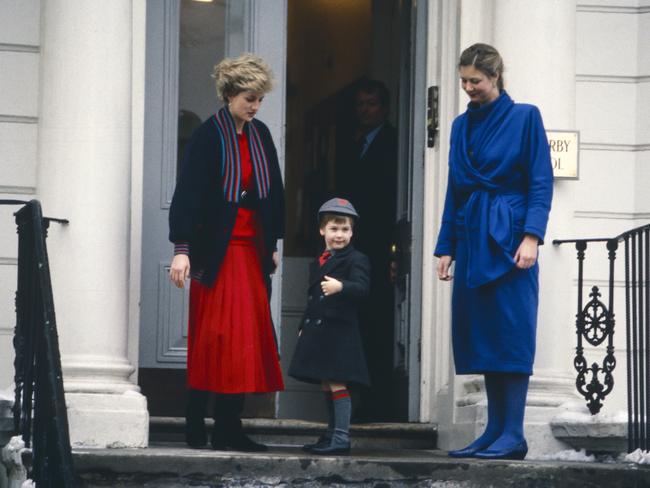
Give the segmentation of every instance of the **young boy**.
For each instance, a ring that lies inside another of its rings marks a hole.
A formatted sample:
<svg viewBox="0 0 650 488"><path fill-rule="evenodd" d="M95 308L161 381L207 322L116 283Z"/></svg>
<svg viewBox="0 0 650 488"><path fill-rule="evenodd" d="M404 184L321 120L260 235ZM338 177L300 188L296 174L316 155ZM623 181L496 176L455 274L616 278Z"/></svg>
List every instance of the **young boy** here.
<svg viewBox="0 0 650 488"><path fill-rule="evenodd" d="M311 265L307 307L300 329L298 342L287 374L301 381L321 384L328 412L328 428L316 443L307 445L302 449L315 454L344 454L350 451L349 427L351 412L351 402L347 384L351 382L368 385L369 377L358 326L358 310L360 301L368 295L370 286L370 263L365 255L355 250L350 243L354 225L359 216L350 202L340 198L333 198L322 205L318 213L320 232L325 242L325 252Z"/></svg>

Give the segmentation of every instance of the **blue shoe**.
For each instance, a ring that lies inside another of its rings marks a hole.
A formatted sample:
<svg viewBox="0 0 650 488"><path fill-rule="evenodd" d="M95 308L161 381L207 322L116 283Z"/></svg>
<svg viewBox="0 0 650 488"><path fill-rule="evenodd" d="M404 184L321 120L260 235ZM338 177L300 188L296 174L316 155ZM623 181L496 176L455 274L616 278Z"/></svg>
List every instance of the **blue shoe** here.
<svg viewBox="0 0 650 488"><path fill-rule="evenodd" d="M448 451L448 456L454 458L473 458L477 452L482 451L486 446L473 446L471 445L464 448L450 451Z"/></svg>
<svg viewBox="0 0 650 488"><path fill-rule="evenodd" d="M478 459L507 460L522 460L525 458L528 451L528 446L525 440L507 449L487 449L476 452L474 457Z"/></svg>

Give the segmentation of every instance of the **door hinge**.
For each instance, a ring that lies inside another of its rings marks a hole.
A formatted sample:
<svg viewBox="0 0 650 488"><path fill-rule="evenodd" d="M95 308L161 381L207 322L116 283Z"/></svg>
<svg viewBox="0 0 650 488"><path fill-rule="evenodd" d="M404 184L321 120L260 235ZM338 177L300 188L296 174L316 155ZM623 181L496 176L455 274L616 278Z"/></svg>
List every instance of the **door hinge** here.
<svg viewBox="0 0 650 488"><path fill-rule="evenodd" d="M437 139L439 122L439 87L435 86L430 86L427 91L427 148L434 148Z"/></svg>

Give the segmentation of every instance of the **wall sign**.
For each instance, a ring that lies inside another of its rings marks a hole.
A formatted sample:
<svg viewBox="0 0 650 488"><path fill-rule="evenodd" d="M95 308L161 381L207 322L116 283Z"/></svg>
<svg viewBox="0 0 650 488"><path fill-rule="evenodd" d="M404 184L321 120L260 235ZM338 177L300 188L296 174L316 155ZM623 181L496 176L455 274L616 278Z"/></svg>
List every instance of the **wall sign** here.
<svg viewBox="0 0 650 488"><path fill-rule="evenodd" d="M547 130L546 132L550 148L554 177L556 179L579 179L579 131L563 131Z"/></svg>

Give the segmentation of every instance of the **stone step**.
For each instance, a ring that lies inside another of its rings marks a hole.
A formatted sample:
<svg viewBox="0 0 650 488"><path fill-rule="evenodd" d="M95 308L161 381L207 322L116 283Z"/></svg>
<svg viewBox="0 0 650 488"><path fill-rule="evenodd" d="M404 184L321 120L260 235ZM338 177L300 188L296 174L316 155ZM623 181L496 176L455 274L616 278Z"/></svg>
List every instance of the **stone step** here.
<svg viewBox="0 0 650 488"><path fill-rule="evenodd" d="M351 434L352 444L354 448L433 449L437 447L437 428L436 424L418 423L366 423L351 425ZM323 431L326 427L324 423L296 420L270 419L243 419L242 423L245 431L257 441L269 444L291 446L299 446L314 441ZM150 423L150 442L184 442L184 419L173 417L152 417ZM206 424L209 429L212 425L212 419L206 419Z"/></svg>
<svg viewBox="0 0 650 488"><path fill-rule="evenodd" d="M146 449L74 449L73 455L80 486L87 488L104 487L135 488L177 488L189 486L207 488L228 486L237 487L296 487L300 488L337 487L369 487L520 488L555 487L560 488L638 488L650 486L650 467L641 465L538 461L499 461L455 460L448 458L444 452L407 449L354 449L349 456L317 456L306 454L296 447L274 447L268 452L251 454L182 448L166 445L156 445Z"/></svg>

